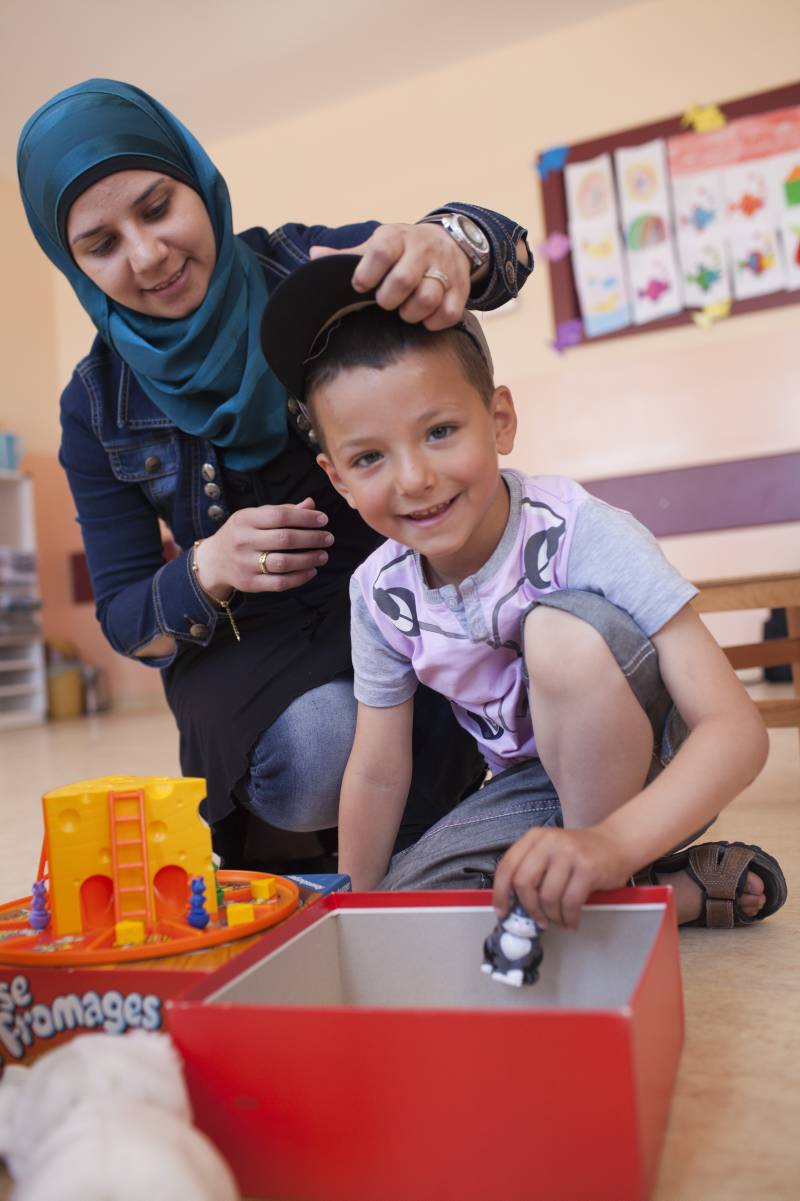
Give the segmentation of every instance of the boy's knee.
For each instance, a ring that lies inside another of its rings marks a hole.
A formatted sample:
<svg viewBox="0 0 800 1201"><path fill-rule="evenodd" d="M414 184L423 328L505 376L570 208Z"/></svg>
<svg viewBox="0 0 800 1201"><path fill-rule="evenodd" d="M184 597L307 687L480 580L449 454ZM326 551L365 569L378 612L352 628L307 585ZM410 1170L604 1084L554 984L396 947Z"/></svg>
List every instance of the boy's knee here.
<svg viewBox="0 0 800 1201"><path fill-rule="evenodd" d="M537 690L566 691L576 687L583 691L596 678L616 673L622 679L619 667L601 633L590 623L566 611L538 604L526 617L524 633L526 667L531 683L536 683Z"/></svg>

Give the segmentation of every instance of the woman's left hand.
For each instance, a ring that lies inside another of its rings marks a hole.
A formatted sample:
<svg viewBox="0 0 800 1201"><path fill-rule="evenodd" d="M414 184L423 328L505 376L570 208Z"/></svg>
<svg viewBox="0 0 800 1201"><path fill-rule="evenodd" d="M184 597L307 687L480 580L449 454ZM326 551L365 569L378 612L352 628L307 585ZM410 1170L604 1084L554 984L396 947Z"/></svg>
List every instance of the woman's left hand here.
<svg viewBox="0 0 800 1201"><path fill-rule="evenodd" d="M454 240L442 227L435 224L383 224L363 244L342 250L316 245L309 250L311 259L339 253L357 254L362 256L352 280L355 290L364 291L377 287L376 300L386 310L397 310L402 319L410 323L422 322L429 330L440 330L453 325L460 319L470 291L470 261ZM433 272L443 273L447 282L429 274Z"/></svg>

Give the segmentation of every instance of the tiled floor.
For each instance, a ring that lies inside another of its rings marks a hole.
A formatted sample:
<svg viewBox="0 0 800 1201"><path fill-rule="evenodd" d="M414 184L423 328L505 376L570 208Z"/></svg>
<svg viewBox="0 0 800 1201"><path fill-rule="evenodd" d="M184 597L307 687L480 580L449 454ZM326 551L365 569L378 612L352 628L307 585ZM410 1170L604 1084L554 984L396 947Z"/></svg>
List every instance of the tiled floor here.
<svg viewBox="0 0 800 1201"><path fill-rule="evenodd" d="M683 931L681 939L686 1005L687 1035L661 1170L652 1201L798 1201L800 1190L800 915L794 883L800 878L800 742L796 731L773 731L771 756L762 777L727 809L713 830L716 837L755 842L779 857L790 884L790 901L776 917L761 925L727 932ZM36 871L41 838L39 798L47 789L82 778L111 774L177 774L177 734L169 711L160 708L126 715L107 715L0 734L0 810L4 830L0 846L0 900L27 894Z"/></svg>

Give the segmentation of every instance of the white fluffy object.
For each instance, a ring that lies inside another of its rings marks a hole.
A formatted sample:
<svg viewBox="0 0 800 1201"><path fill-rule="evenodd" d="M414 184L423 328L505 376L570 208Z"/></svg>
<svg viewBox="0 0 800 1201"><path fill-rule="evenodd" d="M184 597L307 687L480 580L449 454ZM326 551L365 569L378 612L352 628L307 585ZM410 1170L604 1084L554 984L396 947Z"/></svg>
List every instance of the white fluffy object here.
<svg viewBox="0 0 800 1201"><path fill-rule="evenodd" d="M124 1036L97 1034L82 1035L39 1058L31 1068L8 1067L0 1084L0 1149L16 1182L11 1201L172 1201L239 1201L232 1174L210 1141L194 1128L178 1055L167 1035L136 1031Z"/></svg>

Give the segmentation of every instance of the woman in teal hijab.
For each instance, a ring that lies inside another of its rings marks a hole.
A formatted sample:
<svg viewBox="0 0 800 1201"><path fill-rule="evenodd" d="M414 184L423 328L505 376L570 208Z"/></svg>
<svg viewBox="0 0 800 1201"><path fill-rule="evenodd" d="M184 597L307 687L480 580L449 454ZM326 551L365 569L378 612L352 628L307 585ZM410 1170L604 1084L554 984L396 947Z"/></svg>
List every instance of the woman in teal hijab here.
<svg viewBox="0 0 800 1201"><path fill-rule="evenodd" d="M226 184L200 145L177 119L141 90L115 81L93 80L61 93L31 117L21 133L18 161L22 198L31 227L42 249L68 279L105 342L127 362L150 399L181 428L225 448L225 461L238 468L259 467L282 449L286 438L285 394L268 369L260 349L260 321L267 296L266 280L253 251L233 234L230 202ZM124 307L108 297L78 266L67 242L67 221L72 204L94 184L113 173L134 170L163 173L197 191L209 215L216 245L216 263L204 299L192 313L171 321Z"/></svg>
<svg viewBox="0 0 800 1201"><path fill-rule="evenodd" d="M373 534L340 501L317 466L313 432L265 363L260 344L260 321L270 289L311 255L353 248L362 255L353 283L361 290L377 288L378 303L435 329L456 322L470 294L476 307L494 307L516 293L530 271L525 231L505 217L463 204L446 205L416 225L284 226L271 233L259 228L235 235L226 183L195 138L167 109L135 86L96 78L61 92L36 111L23 128L18 151L19 186L30 226L41 248L68 280L97 329L97 339L62 396L61 453L81 524L99 620L114 649L160 669L180 731L182 771L208 778L208 813L219 845L239 806L289 830L335 826L338 786L352 735L354 707L350 678L347 584L350 572L373 546ZM454 801L476 759L464 754L457 727L438 744L435 758L462 764L440 790ZM165 560L158 519L167 522L180 553Z"/></svg>

